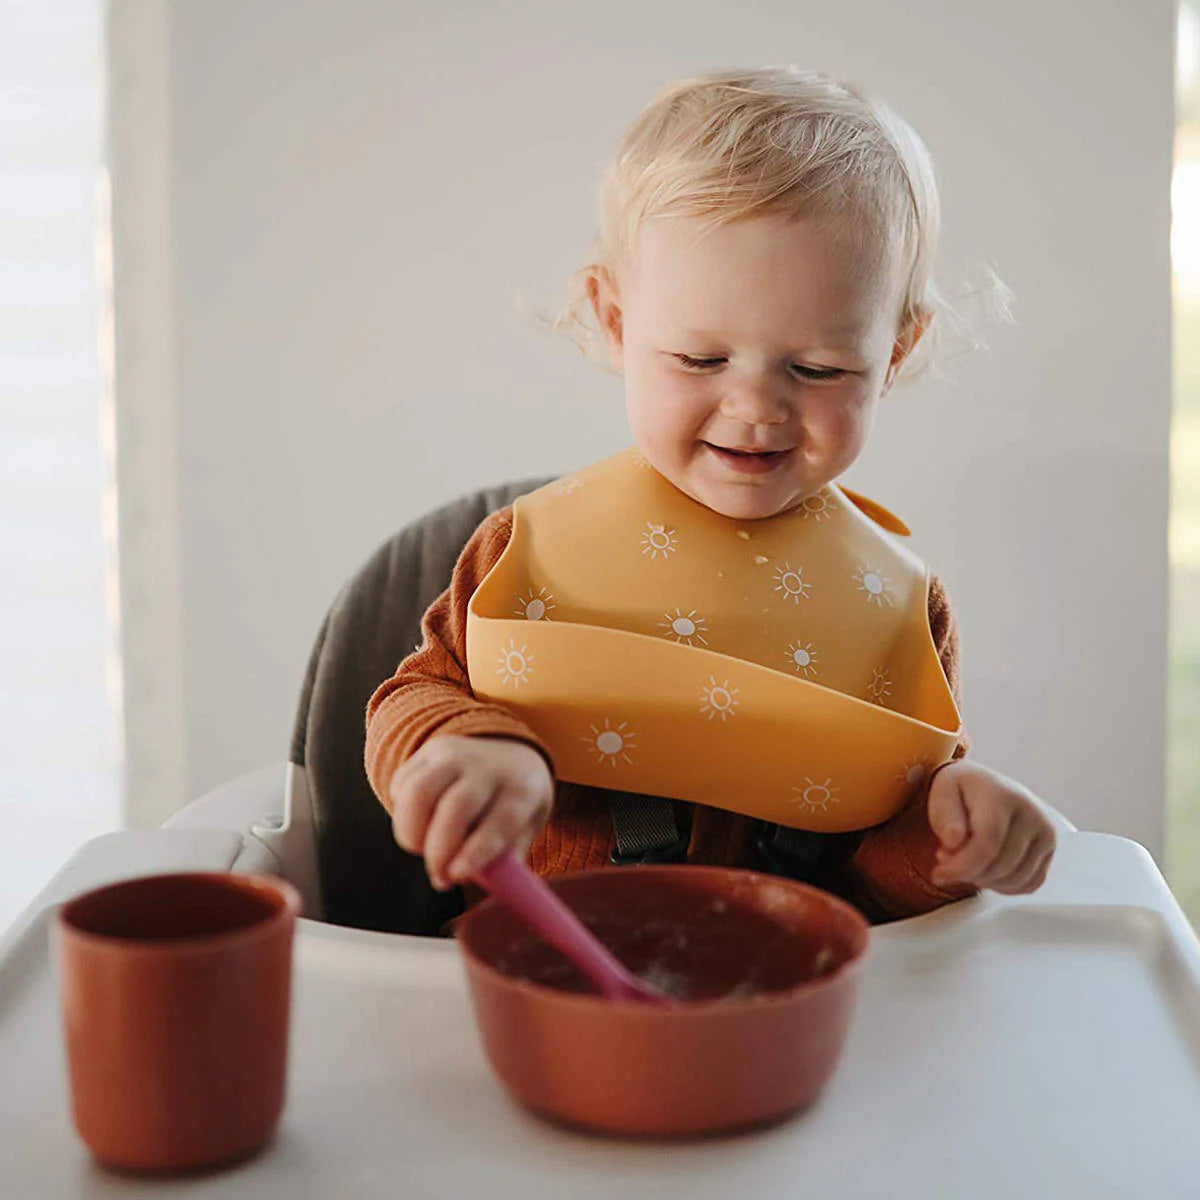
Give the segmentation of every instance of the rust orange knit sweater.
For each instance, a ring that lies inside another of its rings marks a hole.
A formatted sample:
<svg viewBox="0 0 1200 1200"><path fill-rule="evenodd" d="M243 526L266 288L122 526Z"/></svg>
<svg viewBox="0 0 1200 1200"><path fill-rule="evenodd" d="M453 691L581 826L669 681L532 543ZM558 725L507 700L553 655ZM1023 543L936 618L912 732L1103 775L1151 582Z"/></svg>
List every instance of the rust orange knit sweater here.
<svg viewBox="0 0 1200 1200"><path fill-rule="evenodd" d="M366 713L365 768L376 795L390 814L389 782L395 770L430 737L439 734L502 736L524 741L540 751L555 770L549 750L525 723L502 707L475 698L466 672L466 618L469 598L505 549L513 531L511 505L489 515L476 529L458 559L449 586L426 611L422 620L423 642L372 695ZM846 863L841 892L876 923L926 912L978 890L965 884L943 889L930 882L937 842L926 817L927 784L900 814L864 832ZM607 866L614 839L609 810L569 783L558 781L552 816L529 850L529 865L541 875ZM734 866L752 866L755 823L742 815L697 804L693 811L687 861ZM960 694L958 632L945 590L935 577L931 582L928 605L930 629L944 672L957 702ZM966 752L965 735L953 757ZM468 888L469 901L480 894Z"/></svg>

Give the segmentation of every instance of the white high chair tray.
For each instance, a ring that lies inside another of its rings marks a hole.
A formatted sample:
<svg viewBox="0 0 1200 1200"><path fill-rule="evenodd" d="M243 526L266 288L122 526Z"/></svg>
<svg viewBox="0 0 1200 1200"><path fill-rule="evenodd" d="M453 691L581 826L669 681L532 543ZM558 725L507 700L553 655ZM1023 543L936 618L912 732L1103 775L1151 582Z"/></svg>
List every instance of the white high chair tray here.
<svg viewBox="0 0 1200 1200"><path fill-rule="evenodd" d="M56 983L46 946L52 904L107 879L168 869L236 869L236 834L159 831L97 838L57 877L0 946L0 1191L15 1198L155 1196L370 1197L603 1198L626 1197L915 1197L953 1200L1200 1195L1200 947L1147 852L1133 842L1096 833L1063 834L1050 879L1032 898L985 895L919 919L874 930L851 1034L835 1075L811 1110L764 1131L699 1142L636 1142L602 1138L551 1126L513 1105L489 1071L478 1040L454 943L378 934L301 921L297 940L288 1102L277 1137L262 1155L234 1169L178 1181L128 1179L95 1166L70 1125Z"/></svg>

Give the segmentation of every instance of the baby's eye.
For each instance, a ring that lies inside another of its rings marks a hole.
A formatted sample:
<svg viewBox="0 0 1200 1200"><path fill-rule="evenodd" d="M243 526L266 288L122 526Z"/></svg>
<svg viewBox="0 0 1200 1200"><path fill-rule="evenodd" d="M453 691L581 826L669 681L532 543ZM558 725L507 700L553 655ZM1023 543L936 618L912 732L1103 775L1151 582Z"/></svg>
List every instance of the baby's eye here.
<svg viewBox="0 0 1200 1200"><path fill-rule="evenodd" d="M825 380L835 378L843 374L844 370L833 368L811 368L798 365L794 365L794 370L805 378L815 380Z"/></svg>
<svg viewBox="0 0 1200 1200"><path fill-rule="evenodd" d="M842 369L832 368L814 368L793 364L793 369L804 378L812 380L826 380L835 378L846 373ZM703 369L719 365L727 361L725 357L719 357L701 358L681 353L673 355L688 369Z"/></svg>
<svg viewBox="0 0 1200 1200"><path fill-rule="evenodd" d="M683 365L691 369L704 368L720 364L726 361L725 357L705 358L698 358L678 352L675 356Z"/></svg>

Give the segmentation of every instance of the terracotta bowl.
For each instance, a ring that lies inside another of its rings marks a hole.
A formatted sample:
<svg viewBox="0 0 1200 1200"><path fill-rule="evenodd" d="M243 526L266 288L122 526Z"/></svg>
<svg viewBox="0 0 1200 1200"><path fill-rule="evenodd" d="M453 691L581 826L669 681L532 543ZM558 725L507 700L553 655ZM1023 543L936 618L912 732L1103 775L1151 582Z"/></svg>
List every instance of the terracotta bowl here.
<svg viewBox="0 0 1200 1200"><path fill-rule="evenodd" d="M822 890L778 877L727 868L668 865L605 869L553 877L546 880L626 966L679 1001L669 1008L605 1000L560 956L496 901L488 900L461 917L456 927L481 1037L493 1069L514 1097L534 1111L570 1124L614 1133L655 1136L708 1134L768 1123L813 1101L838 1060L851 1017L870 926L857 910Z"/></svg>

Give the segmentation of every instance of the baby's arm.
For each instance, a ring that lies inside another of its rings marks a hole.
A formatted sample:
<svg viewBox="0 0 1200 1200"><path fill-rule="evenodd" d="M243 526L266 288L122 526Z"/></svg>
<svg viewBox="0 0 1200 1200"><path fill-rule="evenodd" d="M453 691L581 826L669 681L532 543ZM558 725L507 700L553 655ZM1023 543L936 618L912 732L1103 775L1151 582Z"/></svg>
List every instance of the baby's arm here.
<svg viewBox="0 0 1200 1200"><path fill-rule="evenodd" d="M867 832L851 860L851 888L859 904L876 920L917 915L987 887L1009 893L1036 891L1043 881L1055 848L1055 832L1042 803L1020 784L980 764L962 761L968 745L964 735L949 762L939 765L907 807L892 820ZM929 625L948 682L957 703L961 704L957 627L944 588L936 578L930 581Z"/></svg>
<svg viewBox="0 0 1200 1200"><path fill-rule="evenodd" d="M853 899L873 919L895 919L930 911L954 900L975 894L979 889L965 883L940 887L931 882L937 863L939 841L930 824L927 813L928 786L923 786L897 817L867 831L849 862ZM936 575L930 581L928 604L929 627L942 667L956 703L961 707L961 677L958 627L945 589ZM970 742L964 731L950 761L960 760L966 753Z"/></svg>
<svg viewBox="0 0 1200 1200"><path fill-rule="evenodd" d="M548 815L553 799L553 763L548 750L527 725L505 708L476 699L470 687L466 666L466 614L472 593L499 558L512 535L511 505L488 516L477 528L459 556L448 588L430 605L422 619L422 643L372 695L366 711L365 769L375 794L392 817L395 840L410 852L423 854L432 882L440 888L486 864L494 854L510 846L523 850Z"/></svg>

